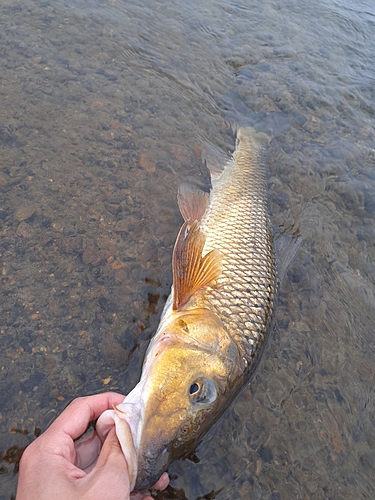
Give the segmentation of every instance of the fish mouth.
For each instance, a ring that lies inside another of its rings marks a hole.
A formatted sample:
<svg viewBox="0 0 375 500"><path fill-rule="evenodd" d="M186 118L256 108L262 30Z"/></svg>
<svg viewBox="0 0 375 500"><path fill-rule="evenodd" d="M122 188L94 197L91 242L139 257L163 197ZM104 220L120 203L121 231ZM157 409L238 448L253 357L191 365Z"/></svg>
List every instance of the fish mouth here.
<svg viewBox="0 0 375 500"><path fill-rule="evenodd" d="M131 418L134 411L133 405L123 403L113 407L114 411L114 420L116 428L116 434L127 463L130 487L130 492L135 488L138 471L138 458L135 428L136 419Z"/></svg>

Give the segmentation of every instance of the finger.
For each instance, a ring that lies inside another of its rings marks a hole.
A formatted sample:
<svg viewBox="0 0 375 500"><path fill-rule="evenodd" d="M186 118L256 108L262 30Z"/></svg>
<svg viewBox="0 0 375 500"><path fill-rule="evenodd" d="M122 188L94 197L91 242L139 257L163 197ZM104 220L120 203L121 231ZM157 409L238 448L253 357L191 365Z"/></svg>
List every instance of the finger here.
<svg viewBox="0 0 375 500"><path fill-rule="evenodd" d="M50 435L63 433L68 435L74 440L83 434L87 428L88 424L99 417L104 411L118 404L124 400L124 396L116 393L109 392L101 394L78 398L73 401L52 424L46 432Z"/></svg>
<svg viewBox="0 0 375 500"><path fill-rule="evenodd" d="M129 499L129 480L126 461L123 454L115 433L115 429L112 429L109 433L107 438L104 443L96 465L78 484L84 494L78 498L89 498L92 492L96 493L95 498Z"/></svg>
<svg viewBox="0 0 375 500"><path fill-rule="evenodd" d="M164 472L159 479L151 489L162 490L164 490L168 485L170 480L169 477L168 473Z"/></svg>
<svg viewBox="0 0 375 500"><path fill-rule="evenodd" d="M132 500L153 500L153 499L149 494L137 493L131 493L130 498Z"/></svg>
<svg viewBox="0 0 375 500"><path fill-rule="evenodd" d="M165 471L156 483L150 488L153 490L163 490L168 486L169 482L169 477L167 473ZM149 492L140 492L138 493L133 493L130 495L130 499L133 500L153 500L153 499L149 494Z"/></svg>
<svg viewBox="0 0 375 500"><path fill-rule="evenodd" d="M91 429L83 435L79 440L74 443L75 451L76 451L75 464L77 467L83 470L87 473L91 471L95 464L100 452L102 442L94 429Z"/></svg>
<svg viewBox="0 0 375 500"><path fill-rule="evenodd" d="M102 468L106 468L107 469L111 466L118 468L120 473L128 478L128 466L124 456L119 442L117 438L115 428L112 428L107 437L102 447L97 463L92 472L94 475L96 471Z"/></svg>

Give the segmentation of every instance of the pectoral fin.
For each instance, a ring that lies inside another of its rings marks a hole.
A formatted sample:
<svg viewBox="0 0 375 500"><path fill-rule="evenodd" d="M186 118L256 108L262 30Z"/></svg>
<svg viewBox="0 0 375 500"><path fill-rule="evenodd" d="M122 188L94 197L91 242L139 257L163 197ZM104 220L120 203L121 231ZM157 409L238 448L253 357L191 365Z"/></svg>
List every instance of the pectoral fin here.
<svg viewBox="0 0 375 500"><path fill-rule="evenodd" d="M203 288L208 286L214 282L221 274L222 268L221 256L219 250L212 250L203 257L202 254L206 238L197 221L195 221L188 230L188 222L185 222L180 231L176 241L173 253L172 262L174 295L173 298L173 310L181 310L193 295Z"/></svg>

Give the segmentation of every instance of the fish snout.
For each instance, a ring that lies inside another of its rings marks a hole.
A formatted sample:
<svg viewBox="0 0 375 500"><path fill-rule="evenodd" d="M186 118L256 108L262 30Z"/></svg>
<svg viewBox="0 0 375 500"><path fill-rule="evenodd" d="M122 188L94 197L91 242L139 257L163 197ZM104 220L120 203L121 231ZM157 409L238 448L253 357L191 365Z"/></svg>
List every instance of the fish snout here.
<svg viewBox="0 0 375 500"><path fill-rule="evenodd" d="M138 401L134 401L131 393L124 402L114 408L114 417L116 428L116 433L128 466L130 486L130 491L139 491L150 489L159 479L163 472L165 472L169 464L169 454L167 446L163 446L163 438L160 443L160 436L150 433L150 427L145 425L143 412Z"/></svg>

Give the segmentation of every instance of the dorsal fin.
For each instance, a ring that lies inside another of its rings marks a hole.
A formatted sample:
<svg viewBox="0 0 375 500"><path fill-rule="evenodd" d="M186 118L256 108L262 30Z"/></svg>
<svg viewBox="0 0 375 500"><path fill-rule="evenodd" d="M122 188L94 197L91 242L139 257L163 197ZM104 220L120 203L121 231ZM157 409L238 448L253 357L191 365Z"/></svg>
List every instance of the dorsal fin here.
<svg viewBox="0 0 375 500"><path fill-rule="evenodd" d="M209 198L209 194L196 187L190 185L186 183L182 183L179 187L177 196L179 208L182 215L184 219L188 224L189 228L197 219L197 221L201 220L204 213L206 209Z"/></svg>
<svg viewBox="0 0 375 500"><path fill-rule="evenodd" d="M203 257L202 254L206 238L197 221L195 221L188 231L188 222L184 223L177 237L173 253L172 261L173 281L173 310L180 310L196 292L209 285L221 275L222 268L221 256L219 250L212 250Z"/></svg>

